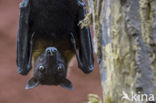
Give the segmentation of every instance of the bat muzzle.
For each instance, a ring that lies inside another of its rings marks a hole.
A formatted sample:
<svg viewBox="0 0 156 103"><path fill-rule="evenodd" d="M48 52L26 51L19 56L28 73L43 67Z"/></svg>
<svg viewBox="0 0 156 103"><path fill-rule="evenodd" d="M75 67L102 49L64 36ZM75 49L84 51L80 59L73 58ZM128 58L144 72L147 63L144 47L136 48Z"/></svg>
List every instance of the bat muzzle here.
<svg viewBox="0 0 156 103"><path fill-rule="evenodd" d="M57 49L54 47L48 47L46 50L46 54L49 56L53 56L56 55Z"/></svg>

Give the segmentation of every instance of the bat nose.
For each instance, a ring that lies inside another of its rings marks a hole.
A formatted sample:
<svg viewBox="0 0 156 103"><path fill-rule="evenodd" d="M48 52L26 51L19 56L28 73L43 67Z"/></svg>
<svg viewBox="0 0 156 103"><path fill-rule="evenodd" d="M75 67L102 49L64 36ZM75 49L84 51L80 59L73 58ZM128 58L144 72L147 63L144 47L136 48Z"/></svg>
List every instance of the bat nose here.
<svg viewBox="0 0 156 103"><path fill-rule="evenodd" d="M57 51L58 50L54 47L49 47L46 49L46 53L51 56L55 55L55 54Z"/></svg>

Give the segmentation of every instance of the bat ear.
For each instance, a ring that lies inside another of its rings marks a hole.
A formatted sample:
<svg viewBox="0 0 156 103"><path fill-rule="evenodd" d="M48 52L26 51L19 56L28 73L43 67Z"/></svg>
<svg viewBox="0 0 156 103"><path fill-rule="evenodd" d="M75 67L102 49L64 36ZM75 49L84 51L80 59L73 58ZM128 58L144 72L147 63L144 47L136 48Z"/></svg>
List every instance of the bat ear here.
<svg viewBox="0 0 156 103"><path fill-rule="evenodd" d="M60 85L61 85L61 87L71 90L73 90L72 82L70 80L66 79L64 79Z"/></svg>
<svg viewBox="0 0 156 103"><path fill-rule="evenodd" d="M32 77L29 81L28 79L25 89L27 90L38 86L39 84L39 82L36 78Z"/></svg>

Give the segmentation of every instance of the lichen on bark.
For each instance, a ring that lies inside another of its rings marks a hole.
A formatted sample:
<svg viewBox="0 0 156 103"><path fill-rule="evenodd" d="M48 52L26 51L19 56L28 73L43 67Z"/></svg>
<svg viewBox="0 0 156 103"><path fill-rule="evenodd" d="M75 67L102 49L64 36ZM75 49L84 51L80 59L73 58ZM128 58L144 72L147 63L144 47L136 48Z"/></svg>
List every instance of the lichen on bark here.
<svg viewBox="0 0 156 103"><path fill-rule="evenodd" d="M155 40L156 40L155 36L156 30L155 32L156 26L156 0L88 0L88 2L90 9L89 9L92 15L93 23L93 27L95 35L95 47L98 58L98 61L100 69L102 83L103 91L103 95L104 103L138 103L134 101L121 100L122 95L123 91L130 95L132 92L137 93L155 94L156 96L156 44ZM146 103L144 101L140 103Z"/></svg>

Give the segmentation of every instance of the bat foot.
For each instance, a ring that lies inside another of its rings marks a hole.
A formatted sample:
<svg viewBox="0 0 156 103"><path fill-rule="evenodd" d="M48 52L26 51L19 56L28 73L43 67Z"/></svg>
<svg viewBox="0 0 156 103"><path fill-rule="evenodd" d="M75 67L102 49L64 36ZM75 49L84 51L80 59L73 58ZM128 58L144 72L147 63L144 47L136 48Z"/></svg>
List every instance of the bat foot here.
<svg viewBox="0 0 156 103"><path fill-rule="evenodd" d="M80 68L83 72L87 74L91 73L94 69L94 66L92 65L88 66L90 67L83 66L85 67L80 67Z"/></svg>

